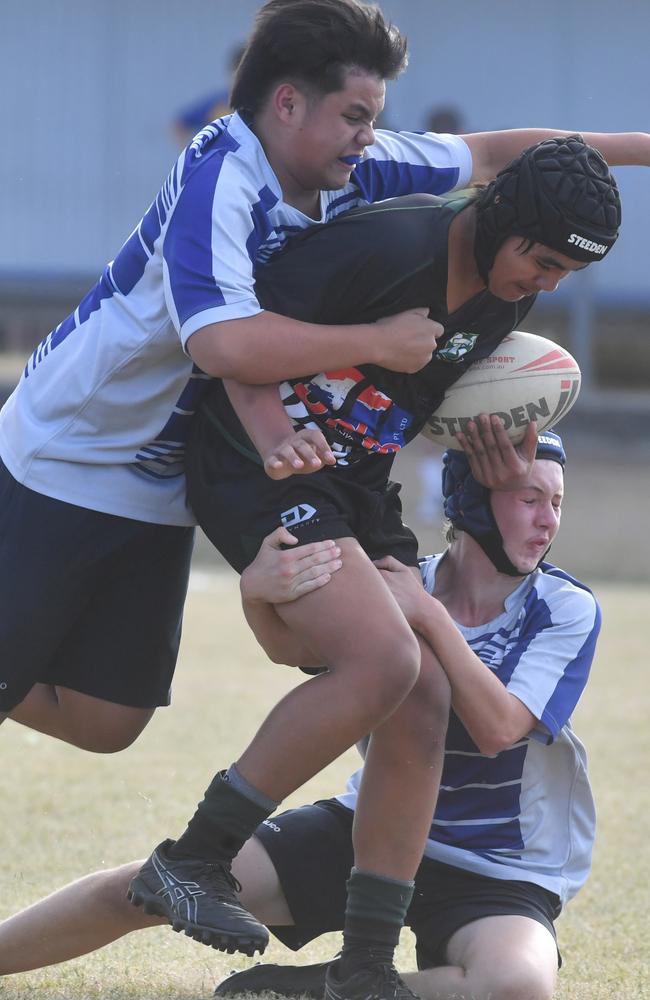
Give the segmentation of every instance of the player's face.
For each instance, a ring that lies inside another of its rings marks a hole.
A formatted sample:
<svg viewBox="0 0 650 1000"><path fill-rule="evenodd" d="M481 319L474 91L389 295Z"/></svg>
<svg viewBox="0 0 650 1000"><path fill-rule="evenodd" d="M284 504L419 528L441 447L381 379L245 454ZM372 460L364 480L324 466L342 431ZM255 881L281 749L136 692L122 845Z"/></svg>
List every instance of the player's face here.
<svg viewBox="0 0 650 1000"><path fill-rule="evenodd" d="M497 251L493 267L489 274L488 287L492 294L505 301L517 301L527 296L541 292L554 292L560 281L573 272L581 270L588 265L574 260L540 243L535 243L527 250L528 242L519 236L510 236Z"/></svg>
<svg viewBox="0 0 650 1000"><path fill-rule="evenodd" d="M284 167L294 183L304 191L335 190L347 184L356 164L344 161L344 157L362 157L366 147L375 143L374 124L384 105L385 85L380 78L372 74L350 71L346 76L344 88L316 99L303 98L295 108L295 126L288 136L284 156Z"/></svg>
<svg viewBox="0 0 650 1000"><path fill-rule="evenodd" d="M503 539L503 547L510 561L523 575L532 572L554 539L559 528L563 493L563 472L559 463L549 460L536 460L526 485L520 489L512 491L492 491L491 502L493 513Z"/></svg>

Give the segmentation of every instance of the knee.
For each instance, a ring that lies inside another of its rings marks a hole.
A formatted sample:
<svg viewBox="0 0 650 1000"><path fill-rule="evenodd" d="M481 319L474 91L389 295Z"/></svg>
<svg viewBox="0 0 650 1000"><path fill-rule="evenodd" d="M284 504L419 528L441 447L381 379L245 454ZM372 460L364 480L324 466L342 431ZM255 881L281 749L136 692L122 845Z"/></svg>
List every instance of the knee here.
<svg viewBox="0 0 650 1000"><path fill-rule="evenodd" d="M118 753L126 749L134 743L139 733L126 734L122 734L109 733L89 734L83 734L74 740L74 745L85 751L98 754L107 755Z"/></svg>
<svg viewBox="0 0 650 1000"><path fill-rule="evenodd" d="M154 709L137 709L107 703L93 706L93 710L83 714L78 709L65 711L65 718L63 739L85 751L100 754L112 754L120 752L132 745L146 726L153 714Z"/></svg>
<svg viewBox="0 0 650 1000"><path fill-rule="evenodd" d="M113 724L105 725L98 724L90 729L84 727L80 729L73 729L65 739L79 748L88 752L105 755L119 753L132 745L141 733L144 725Z"/></svg>
<svg viewBox="0 0 650 1000"><path fill-rule="evenodd" d="M444 742L446 734L451 704L451 689L446 674L436 659L426 654L423 658L418 679L405 705L405 709L413 719L413 723L423 731L431 732L437 740Z"/></svg>
<svg viewBox="0 0 650 1000"><path fill-rule="evenodd" d="M533 964L522 963L515 966L495 973L490 984L486 984L487 994L491 1000L552 1000L555 986L555 976Z"/></svg>
<svg viewBox="0 0 650 1000"><path fill-rule="evenodd" d="M391 636L390 641L382 643L373 657L369 657L367 664L371 682L368 686L367 695L376 700L379 707L379 714L391 712L406 699L417 683L420 672L420 647L414 635L409 628L399 635Z"/></svg>

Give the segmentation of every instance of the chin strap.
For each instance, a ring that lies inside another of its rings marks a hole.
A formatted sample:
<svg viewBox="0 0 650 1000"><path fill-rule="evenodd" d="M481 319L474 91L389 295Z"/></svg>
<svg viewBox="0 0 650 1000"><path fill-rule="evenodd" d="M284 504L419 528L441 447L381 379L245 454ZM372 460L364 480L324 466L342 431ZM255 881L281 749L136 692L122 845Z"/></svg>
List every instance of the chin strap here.
<svg viewBox="0 0 650 1000"><path fill-rule="evenodd" d="M473 537L496 568L498 572L513 577L520 577L526 575L526 571L523 571L516 568L507 555L503 546L503 539L497 527L494 531L481 536L474 534L467 527L463 528L461 524L454 526L465 531Z"/></svg>

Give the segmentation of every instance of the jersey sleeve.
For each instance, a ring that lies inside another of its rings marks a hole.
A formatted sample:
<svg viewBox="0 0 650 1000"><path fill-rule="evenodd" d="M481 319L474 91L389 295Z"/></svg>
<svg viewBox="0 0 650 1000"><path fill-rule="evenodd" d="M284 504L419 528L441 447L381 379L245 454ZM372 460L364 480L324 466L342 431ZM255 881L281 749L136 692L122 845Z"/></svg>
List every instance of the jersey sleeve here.
<svg viewBox="0 0 650 1000"><path fill-rule="evenodd" d="M436 568L440 557L433 555L428 555L419 558L418 563L423 585L428 594L432 594L435 583Z"/></svg>
<svg viewBox="0 0 650 1000"><path fill-rule="evenodd" d="M541 723L541 729L533 734L547 742L552 742L570 718L587 682L601 625L601 613L593 594L586 588L578 586L567 578L558 586L548 588L542 575L541 585L534 587L526 601L525 615L520 632L506 653L499 673L509 692L518 698Z"/></svg>
<svg viewBox="0 0 650 1000"><path fill-rule="evenodd" d="M439 134L428 132L393 132L377 130L375 143L367 148L365 157L356 168L352 178L368 201L373 202L397 196L415 193L443 194L456 188L463 187L470 182L472 174L472 157L468 146L460 136Z"/></svg>
<svg viewBox="0 0 650 1000"><path fill-rule="evenodd" d="M235 169L216 156L213 163L194 173L183 188L166 231L163 250L164 284L167 305L184 347L190 335L208 324L256 315L261 309L254 290L253 264L257 250L263 237L259 224L260 213Z"/></svg>

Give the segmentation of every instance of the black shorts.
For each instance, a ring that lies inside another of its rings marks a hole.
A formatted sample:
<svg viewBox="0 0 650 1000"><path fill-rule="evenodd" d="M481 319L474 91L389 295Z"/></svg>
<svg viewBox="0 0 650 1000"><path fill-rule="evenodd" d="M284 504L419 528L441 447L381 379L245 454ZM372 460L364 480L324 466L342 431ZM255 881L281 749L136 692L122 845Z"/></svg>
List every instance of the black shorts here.
<svg viewBox="0 0 650 1000"><path fill-rule="evenodd" d="M7 713L22 701L36 681L62 686L112 702L135 707L149 708L169 704L169 691L177 657L192 548L193 528L157 525L98 512L44 496L17 483L0 462L0 711Z"/></svg>
<svg viewBox="0 0 650 1000"><path fill-rule="evenodd" d="M351 468L324 469L306 476L292 476L282 481L271 481L260 464L225 440L204 409L194 417L186 454L188 500L205 534L236 571L241 572L255 557L264 538L283 523L302 543L355 536L371 560L390 554L407 566L417 566L417 539L401 519L400 484L389 482L388 473L393 459L389 456L371 456Z"/></svg>
<svg viewBox="0 0 650 1000"><path fill-rule="evenodd" d="M266 849L278 874L295 926L279 926L270 928L275 936L292 950L297 950L321 934L343 929L347 883L353 862L352 831L353 811L330 799L271 817L257 829L256 834ZM521 915L537 920L555 937L554 922L560 911L560 897L531 882L498 879L471 873L424 857L417 873L415 891L406 922L415 934L418 969L448 964L445 953L447 941L460 928L480 918L497 915Z"/></svg>

